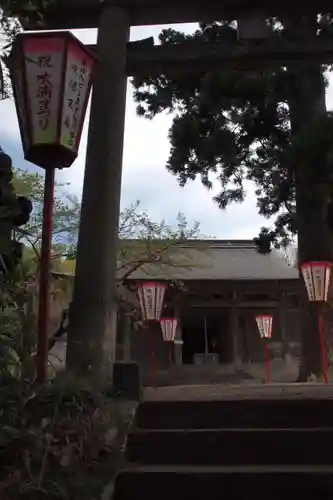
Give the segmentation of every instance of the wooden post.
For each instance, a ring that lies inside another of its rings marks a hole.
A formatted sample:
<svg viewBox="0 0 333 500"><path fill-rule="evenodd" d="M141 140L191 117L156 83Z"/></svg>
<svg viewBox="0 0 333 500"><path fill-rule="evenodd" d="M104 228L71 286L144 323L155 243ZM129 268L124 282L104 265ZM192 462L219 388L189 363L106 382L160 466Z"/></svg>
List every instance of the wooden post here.
<svg viewBox="0 0 333 500"><path fill-rule="evenodd" d="M124 313L123 318L123 359L126 363L131 361L131 327L132 323L131 318L131 314L129 313Z"/></svg>
<svg viewBox="0 0 333 500"><path fill-rule="evenodd" d="M287 352L287 342L285 332L285 310L286 296L285 292L281 292L280 297L278 308L278 312L280 331L282 347L282 356L285 362L286 361L287 361L288 356L286 356Z"/></svg>
<svg viewBox="0 0 333 500"><path fill-rule="evenodd" d="M239 367L242 363L240 348L239 335L238 309L237 308L237 296L235 291L233 294L233 299L232 306L230 312L230 329L232 337L233 347L233 362L235 367Z"/></svg>

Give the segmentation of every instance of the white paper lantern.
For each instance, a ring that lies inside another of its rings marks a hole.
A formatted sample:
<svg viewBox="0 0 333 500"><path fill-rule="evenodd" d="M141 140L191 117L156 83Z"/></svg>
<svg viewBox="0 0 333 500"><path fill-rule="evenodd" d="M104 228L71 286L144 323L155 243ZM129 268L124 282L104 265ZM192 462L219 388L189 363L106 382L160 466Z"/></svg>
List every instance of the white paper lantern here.
<svg viewBox="0 0 333 500"><path fill-rule="evenodd" d="M142 317L144 321L159 321L161 317L165 293L167 286L166 284L157 282L146 282L139 285L138 290L138 295Z"/></svg>
<svg viewBox="0 0 333 500"><path fill-rule="evenodd" d="M174 342L175 339L178 322L177 318L162 318L160 321L161 328L163 337L163 340L167 342Z"/></svg>
<svg viewBox="0 0 333 500"><path fill-rule="evenodd" d="M329 289L331 281L332 263L323 261L311 261L305 263L301 265L301 271L306 288L309 301L321 302L325 302L327 301Z"/></svg>
<svg viewBox="0 0 333 500"><path fill-rule="evenodd" d="M273 315L259 315L255 317L260 336L262 338L271 338L272 334Z"/></svg>

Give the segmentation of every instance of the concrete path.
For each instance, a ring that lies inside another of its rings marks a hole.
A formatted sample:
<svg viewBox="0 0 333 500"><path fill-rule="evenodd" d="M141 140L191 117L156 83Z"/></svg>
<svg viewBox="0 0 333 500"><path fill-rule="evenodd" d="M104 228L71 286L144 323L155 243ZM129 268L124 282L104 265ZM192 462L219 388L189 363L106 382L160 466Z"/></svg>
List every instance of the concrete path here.
<svg viewBox="0 0 333 500"><path fill-rule="evenodd" d="M150 387L144 389L143 397L145 401L188 401L197 400L199 401L231 399L253 399L257 398L268 399L290 398L311 399L320 399L324 398L333 399L333 384L309 383L305 384L289 383L290 384L252 385L243 386L239 385L202 385L182 386L160 387L155 389Z"/></svg>

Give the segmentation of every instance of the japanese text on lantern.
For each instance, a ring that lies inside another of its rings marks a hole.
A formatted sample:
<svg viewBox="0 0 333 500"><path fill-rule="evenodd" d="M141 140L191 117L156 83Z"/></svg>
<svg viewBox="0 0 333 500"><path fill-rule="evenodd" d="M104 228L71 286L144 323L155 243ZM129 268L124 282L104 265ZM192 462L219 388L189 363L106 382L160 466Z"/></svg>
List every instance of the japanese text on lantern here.
<svg viewBox="0 0 333 500"><path fill-rule="evenodd" d="M50 106L52 97L53 90L52 75L52 69L53 67L51 55L42 55L37 57L37 65L40 70L36 73L37 84L37 88L38 114L38 121L39 127L43 132L48 128L50 120L51 112Z"/></svg>
<svg viewBox="0 0 333 500"><path fill-rule="evenodd" d="M152 289L148 288L147 288L145 292L146 303L147 311L146 310L148 317L149 315L149 319L151 319L150 316L152 315L153 311L153 293Z"/></svg>
<svg viewBox="0 0 333 500"><path fill-rule="evenodd" d="M72 62L70 69L71 73L71 77L68 83L68 88L66 89L67 103L67 112L64 121L64 125L68 130L68 144L71 148L74 146L80 126L81 109L84 104L86 79L87 74L86 61L84 58L79 66L76 62Z"/></svg>

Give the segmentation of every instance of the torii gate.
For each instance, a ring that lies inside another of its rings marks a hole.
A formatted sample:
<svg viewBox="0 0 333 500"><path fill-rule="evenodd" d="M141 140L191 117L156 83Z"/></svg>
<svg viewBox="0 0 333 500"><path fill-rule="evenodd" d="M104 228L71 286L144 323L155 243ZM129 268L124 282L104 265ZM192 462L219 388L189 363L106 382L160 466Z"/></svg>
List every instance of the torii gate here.
<svg viewBox="0 0 333 500"><path fill-rule="evenodd" d="M86 370L93 359L94 368L99 368L103 362L113 361L116 341L116 315L114 300L116 284L117 232L120 204L120 200L127 76L142 74L180 68L185 71L187 67L219 67L223 65L250 68L266 65L273 61L288 62L305 58L333 62L333 43L324 39L293 39L273 40L266 39L264 16L281 14L296 17L301 14L330 11L332 0L320 0L304 3L298 0L182 0L52 0L44 19L44 26L30 25L25 28L59 29L98 28L97 52L100 62L93 89L78 245L74 294L70 310L67 360L71 367ZM128 43L130 26L196 22L209 22L222 19L238 20L239 41L221 45L154 46L152 40L139 43Z"/></svg>

